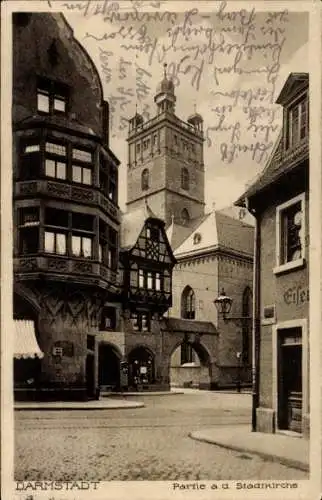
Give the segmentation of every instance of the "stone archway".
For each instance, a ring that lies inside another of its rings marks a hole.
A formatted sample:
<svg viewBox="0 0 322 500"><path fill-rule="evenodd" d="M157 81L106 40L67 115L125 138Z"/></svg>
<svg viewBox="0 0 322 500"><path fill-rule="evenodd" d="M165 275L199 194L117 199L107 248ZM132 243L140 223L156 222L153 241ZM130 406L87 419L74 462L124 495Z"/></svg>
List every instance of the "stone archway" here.
<svg viewBox="0 0 322 500"><path fill-rule="evenodd" d="M176 387L192 387L202 389L210 389L211 385L211 358L209 353L205 346L199 342L189 342L185 337L181 342L174 347L170 356L170 365L169 369L170 373L170 385Z"/></svg>
<svg viewBox="0 0 322 500"><path fill-rule="evenodd" d="M112 344L105 342L100 342L98 349L98 383L102 390L114 390L119 389L120 385L120 363L122 356L117 347Z"/></svg>
<svg viewBox="0 0 322 500"><path fill-rule="evenodd" d="M139 384L144 386L145 385L149 385L155 383L155 356L153 352L147 347L143 345L137 345L130 351L128 355L129 385L135 387Z"/></svg>

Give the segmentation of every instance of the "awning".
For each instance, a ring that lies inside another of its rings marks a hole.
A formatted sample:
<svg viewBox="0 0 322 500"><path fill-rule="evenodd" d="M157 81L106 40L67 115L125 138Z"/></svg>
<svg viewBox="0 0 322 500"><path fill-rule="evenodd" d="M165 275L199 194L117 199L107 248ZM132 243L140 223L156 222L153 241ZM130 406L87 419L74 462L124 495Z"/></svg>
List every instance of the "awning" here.
<svg viewBox="0 0 322 500"><path fill-rule="evenodd" d="M39 347L36 339L34 326L34 322L29 320L14 320L15 331L14 348L14 358L20 359L35 358L43 358L44 354Z"/></svg>

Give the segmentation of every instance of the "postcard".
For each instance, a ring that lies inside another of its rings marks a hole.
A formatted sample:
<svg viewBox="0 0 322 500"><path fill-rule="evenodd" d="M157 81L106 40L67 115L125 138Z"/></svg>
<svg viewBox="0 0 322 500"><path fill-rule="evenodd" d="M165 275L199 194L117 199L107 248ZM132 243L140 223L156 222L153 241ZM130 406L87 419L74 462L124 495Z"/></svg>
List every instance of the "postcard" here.
<svg viewBox="0 0 322 500"><path fill-rule="evenodd" d="M19 500L135 498L208 499L318 499L321 495L321 207L321 2L171 1L13 1L2 2L2 75L1 264L2 496Z"/></svg>

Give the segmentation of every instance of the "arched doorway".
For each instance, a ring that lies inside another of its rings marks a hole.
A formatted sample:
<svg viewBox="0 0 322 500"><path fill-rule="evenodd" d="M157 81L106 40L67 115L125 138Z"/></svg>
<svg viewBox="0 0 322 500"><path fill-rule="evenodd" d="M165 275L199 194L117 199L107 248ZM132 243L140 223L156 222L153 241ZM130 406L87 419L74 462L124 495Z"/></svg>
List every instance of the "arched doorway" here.
<svg viewBox="0 0 322 500"><path fill-rule="evenodd" d="M190 387L202 389L210 389L211 382L210 369L210 355L204 346L198 342L190 342L185 339L180 344L176 346L171 355L170 360L170 385L174 387Z"/></svg>
<svg viewBox="0 0 322 500"><path fill-rule="evenodd" d="M120 363L121 355L118 351L116 347L110 344L106 343L100 343L99 348L98 378L99 384L101 390L114 390L120 388Z"/></svg>
<svg viewBox="0 0 322 500"><path fill-rule="evenodd" d="M137 346L130 352L128 356L129 378L129 385L135 388L138 384L145 385L153 384L155 381L155 366L154 354L149 349L144 346Z"/></svg>

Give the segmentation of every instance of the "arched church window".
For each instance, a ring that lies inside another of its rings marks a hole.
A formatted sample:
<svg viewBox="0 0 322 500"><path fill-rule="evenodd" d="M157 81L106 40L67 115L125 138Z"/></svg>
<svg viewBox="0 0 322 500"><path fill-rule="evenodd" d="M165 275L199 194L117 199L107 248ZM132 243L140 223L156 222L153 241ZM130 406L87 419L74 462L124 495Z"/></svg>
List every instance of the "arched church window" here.
<svg viewBox="0 0 322 500"><path fill-rule="evenodd" d="M190 286L186 286L182 293L181 300L181 314L182 318L187 319L195 319L195 294L193 290Z"/></svg>
<svg viewBox="0 0 322 500"><path fill-rule="evenodd" d="M181 213L181 221L183 225L187 225L190 219L190 217L189 213L187 209L183 209Z"/></svg>
<svg viewBox="0 0 322 500"><path fill-rule="evenodd" d="M187 169L187 168L183 167L181 171L181 185L182 189L187 190L189 190L189 173Z"/></svg>
<svg viewBox="0 0 322 500"><path fill-rule="evenodd" d="M141 179L141 186L142 190L146 190L149 189L149 171L148 169L144 169L142 172Z"/></svg>

